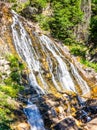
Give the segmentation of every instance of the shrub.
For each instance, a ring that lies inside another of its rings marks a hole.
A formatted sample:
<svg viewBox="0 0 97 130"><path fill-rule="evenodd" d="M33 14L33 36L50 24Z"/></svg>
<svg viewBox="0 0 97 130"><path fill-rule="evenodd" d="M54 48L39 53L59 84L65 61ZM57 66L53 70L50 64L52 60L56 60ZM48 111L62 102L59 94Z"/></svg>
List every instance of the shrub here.
<svg viewBox="0 0 97 130"><path fill-rule="evenodd" d="M18 89L14 89L13 86L0 86L0 91L1 91L10 96L11 97L16 97L19 91Z"/></svg>

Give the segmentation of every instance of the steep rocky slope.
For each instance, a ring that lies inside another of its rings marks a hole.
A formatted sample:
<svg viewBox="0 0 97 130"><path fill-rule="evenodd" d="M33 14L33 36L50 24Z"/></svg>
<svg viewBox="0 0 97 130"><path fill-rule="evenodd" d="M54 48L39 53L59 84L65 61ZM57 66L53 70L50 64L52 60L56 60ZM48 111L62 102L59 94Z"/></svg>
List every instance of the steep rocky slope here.
<svg viewBox="0 0 97 130"><path fill-rule="evenodd" d="M50 90L50 94L42 96L35 98L32 97L36 95L31 96L31 100L35 102L39 108L44 120L45 125L47 129L52 129L54 128L56 130L61 127L66 128L69 126L73 129L78 129L77 123L79 123L78 121L73 118L71 118L71 115L75 114L75 107L79 108L81 106L77 104L80 102L78 101L75 93L64 91L60 93L56 94L58 92L51 86ZM15 47L13 43L12 32L11 27L12 23L13 23L11 10L6 6L2 3L0 6L0 30L1 28L0 35L0 65L1 73L2 73L0 77L1 79L1 84L5 82L2 82L9 76L12 70L12 66L9 65L12 64L8 61L6 57L7 57L9 53L14 55L18 57ZM8 105L9 103L13 101L16 106L13 111L14 121L13 119L14 124L12 125L12 129L21 130L22 130L24 126L28 128L29 130L29 125L25 124L26 118L23 113L22 108L27 102L27 100L31 94L33 94L34 91L28 86L31 86L27 82L27 75L25 75L25 71L28 71L24 69L22 73L23 79L21 84L26 86L26 88L22 91L20 93L17 98L9 99ZM96 97L97 95L97 84L96 86L97 79L97 75L92 69L86 68L78 62L76 58L70 54L68 49L66 48L68 47L61 46L63 47L62 52L67 59L76 66L80 74L87 82L90 87L91 91L89 94L83 96L90 98L88 97ZM45 55L41 49L39 50L37 45L40 42L34 41L38 38L35 39L35 32L39 32L38 33L37 37L42 35L40 30L37 31L37 28L30 22L26 20L22 17L20 17L21 21L22 21L24 26L31 37L34 44L34 47L38 49L36 50L41 51L41 53L40 54L44 56L44 59L39 59L41 60L42 72L44 72L44 78L46 75L46 78L50 84L51 75L49 75L47 62L45 59ZM18 65L21 65L22 61L20 58L18 61ZM13 68L16 69L12 72L15 72L19 70L15 68ZM36 76L38 75L38 71L35 71ZM17 29L19 30L19 28L17 25ZM3 96L5 96L5 93L3 93ZM3 109L6 109L5 105ZM64 121L62 122L60 121L64 119ZM63 123L66 125L62 126ZM68 122L68 125L65 123ZM82 125L83 127L83 124L79 125L81 126ZM65 117L66 119L65 121L64 118ZM71 127L70 123L72 123ZM56 61L53 62L56 63ZM52 58L53 60L53 55ZM12 100L15 99L14 101Z"/></svg>

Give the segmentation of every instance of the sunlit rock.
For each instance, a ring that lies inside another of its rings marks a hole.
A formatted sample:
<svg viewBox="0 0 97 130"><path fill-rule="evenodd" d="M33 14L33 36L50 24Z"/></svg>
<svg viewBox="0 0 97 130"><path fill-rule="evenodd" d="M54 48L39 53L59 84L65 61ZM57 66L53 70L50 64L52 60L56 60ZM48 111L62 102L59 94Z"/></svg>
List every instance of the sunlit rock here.
<svg viewBox="0 0 97 130"><path fill-rule="evenodd" d="M15 130L30 130L30 127L28 123L20 123L16 128Z"/></svg>
<svg viewBox="0 0 97 130"><path fill-rule="evenodd" d="M97 130L97 118L94 119L88 123L87 124L85 128L85 130L93 130ZM86 129L86 128L87 128L88 129Z"/></svg>

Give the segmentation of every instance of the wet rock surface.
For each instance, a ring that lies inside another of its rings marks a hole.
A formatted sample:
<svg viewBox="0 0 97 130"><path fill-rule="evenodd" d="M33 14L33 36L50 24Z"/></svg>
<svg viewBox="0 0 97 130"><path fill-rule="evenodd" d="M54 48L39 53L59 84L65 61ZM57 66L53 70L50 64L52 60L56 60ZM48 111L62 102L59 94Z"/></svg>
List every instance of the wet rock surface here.
<svg viewBox="0 0 97 130"><path fill-rule="evenodd" d="M83 100L80 96L76 95L71 95L66 93L65 95L64 93L62 97L57 97L52 94L43 95L39 96L35 95L35 94L33 95L29 98L32 103L33 101L33 104L36 104L40 111L42 117L44 121L45 128L48 130L53 130L51 129L58 130L77 130L84 130L84 126L88 125L87 124L87 122L89 122L95 118L97 113L96 107L97 105L97 100L95 99L93 99Z"/></svg>

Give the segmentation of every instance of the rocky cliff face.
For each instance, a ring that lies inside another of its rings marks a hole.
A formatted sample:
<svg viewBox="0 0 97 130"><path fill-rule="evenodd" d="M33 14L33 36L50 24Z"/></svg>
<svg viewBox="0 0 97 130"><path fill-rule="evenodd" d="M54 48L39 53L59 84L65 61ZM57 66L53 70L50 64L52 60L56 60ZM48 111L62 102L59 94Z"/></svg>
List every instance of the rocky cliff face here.
<svg viewBox="0 0 97 130"><path fill-rule="evenodd" d="M82 0L81 5L81 9L83 13L83 18L82 22L75 27L74 32L75 37L76 35L76 40L79 41L83 41L81 42L86 41L87 41L89 34L89 27L91 15L91 0Z"/></svg>

